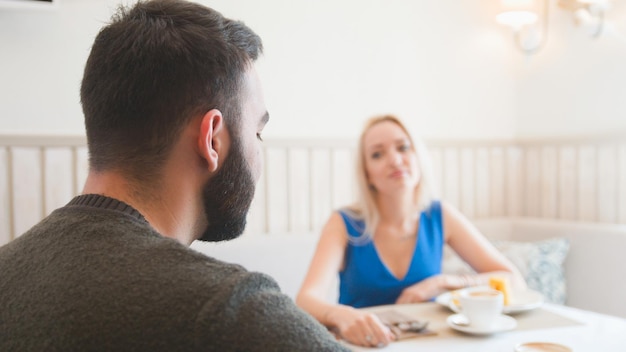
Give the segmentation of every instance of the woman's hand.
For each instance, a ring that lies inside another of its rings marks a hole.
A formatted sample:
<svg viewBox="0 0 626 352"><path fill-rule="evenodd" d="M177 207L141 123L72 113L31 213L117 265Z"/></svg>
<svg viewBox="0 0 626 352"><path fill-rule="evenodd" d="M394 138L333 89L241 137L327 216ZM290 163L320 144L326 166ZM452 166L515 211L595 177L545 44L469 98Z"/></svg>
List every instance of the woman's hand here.
<svg viewBox="0 0 626 352"><path fill-rule="evenodd" d="M375 314L363 311L347 306L340 305L334 307L326 314L326 318L329 323L338 330L341 337L350 343L357 345L369 347L383 347L395 340L395 336L388 327L381 322Z"/></svg>
<svg viewBox="0 0 626 352"><path fill-rule="evenodd" d="M396 301L397 304L402 304L423 302L431 299L444 292L449 288L447 275L439 274L441 275L432 276L404 289Z"/></svg>

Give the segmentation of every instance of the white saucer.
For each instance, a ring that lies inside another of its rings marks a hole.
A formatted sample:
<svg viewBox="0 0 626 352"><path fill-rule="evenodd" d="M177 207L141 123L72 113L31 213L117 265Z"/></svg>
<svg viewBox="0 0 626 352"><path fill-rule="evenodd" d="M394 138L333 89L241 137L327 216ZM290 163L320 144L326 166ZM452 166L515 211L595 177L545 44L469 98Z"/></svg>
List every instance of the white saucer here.
<svg viewBox="0 0 626 352"><path fill-rule="evenodd" d="M470 334L479 335L488 335L511 330L515 329L517 327L517 323L515 319L507 315L500 315L497 320L493 327L487 329L477 328L464 324L464 322L467 322L467 318L462 314L453 314L448 317L446 321L449 326L455 330Z"/></svg>
<svg viewBox="0 0 626 352"><path fill-rule="evenodd" d="M516 314L532 310L540 307L543 303L543 295L536 291L529 289L522 291L515 291L512 295L510 304L503 307L503 314ZM467 289L461 289L459 290L446 292L436 297L435 302L448 308L456 313L460 313L460 307L455 303L454 296L457 296Z"/></svg>
<svg viewBox="0 0 626 352"><path fill-rule="evenodd" d="M532 351L538 352L542 351L547 352L572 352L572 349L566 346L559 344L548 342L529 342L523 343L517 345L514 352L534 352Z"/></svg>

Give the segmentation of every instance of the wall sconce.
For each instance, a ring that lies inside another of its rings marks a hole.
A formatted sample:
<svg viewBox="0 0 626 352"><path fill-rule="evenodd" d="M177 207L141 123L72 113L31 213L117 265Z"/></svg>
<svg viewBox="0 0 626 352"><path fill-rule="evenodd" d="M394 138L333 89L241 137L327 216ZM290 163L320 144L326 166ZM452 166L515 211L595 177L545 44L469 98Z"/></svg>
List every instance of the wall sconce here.
<svg viewBox="0 0 626 352"><path fill-rule="evenodd" d="M501 7L502 11L496 16L496 21L511 28L513 32L515 44L521 51L527 55L532 55L539 51L544 45L547 39L549 2L548 0L501 0ZM543 5L543 9L540 8L540 1Z"/></svg>
<svg viewBox="0 0 626 352"><path fill-rule="evenodd" d="M592 37L597 38L603 33L605 26L605 16L606 12L611 6L610 0L559 0L558 4L562 9L570 11L574 14L575 23L580 26L588 28Z"/></svg>
<svg viewBox="0 0 626 352"><path fill-rule="evenodd" d="M548 32L549 6L550 0L501 0L501 11L496 17L496 21L511 28L516 46L527 55L532 55L542 49L547 39ZM572 13L576 24L589 28L593 38L599 37L602 33L605 26L605 13L610 7L611 0L558 0L559 7Z"/></svg>

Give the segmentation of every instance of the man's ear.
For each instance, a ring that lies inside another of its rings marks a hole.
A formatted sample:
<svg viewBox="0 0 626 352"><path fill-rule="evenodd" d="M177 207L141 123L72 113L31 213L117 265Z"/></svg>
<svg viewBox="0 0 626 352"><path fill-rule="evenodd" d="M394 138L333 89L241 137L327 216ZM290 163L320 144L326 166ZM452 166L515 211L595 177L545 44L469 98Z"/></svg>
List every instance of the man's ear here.
<svg viewBox="0 0 626 352"><path fill-rule="evenodd" d="M200 155L207 161L209 172L214 172L218 167L219 157L223 152L224 142L223 138L225 134L223 132L225 131L222 113L216 109L212 109L205 114L202 118L200 126L200 134L198 138L198 144Z"/></svg>

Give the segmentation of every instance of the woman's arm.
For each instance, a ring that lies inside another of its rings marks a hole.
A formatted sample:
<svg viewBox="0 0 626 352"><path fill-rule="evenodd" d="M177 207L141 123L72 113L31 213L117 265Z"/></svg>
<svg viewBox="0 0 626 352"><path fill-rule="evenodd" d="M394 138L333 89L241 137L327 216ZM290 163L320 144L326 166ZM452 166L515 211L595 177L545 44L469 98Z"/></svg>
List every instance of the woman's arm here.
<svg viewBox="0 0 626 352"><path fill-rule="evenodd" d="M332 322L328 321L326 315L333 305L326 302L326 298L334 279L342 268L347 241L347 233L340 214L334 212L326 224L323 229L308 271L301 288L296 299L296 303L302 308L323 324L327 326L332 326Z"/></svg>
<svg viewBox="0 0 626 352"><path fill-rule="evenodd" d="M517 289L521 289L526 288L526 283L518 269L499 251L490 242L467 218L451 205L442 202L442 207L444 226L444 234L446 242L457 254L475 270L479 274L473 275L463 275L459 278L453 278L451 284L458 284L469 286L488 284L490 277L496 274L508 277L512 284ZM460 288L458 287L447 287L449 289Z"/></svg>
<svg viewBox="0 0 626 352"><path fill-rule="evenodd" d="M526 284L519 270L483 236L480 232L468 219L452 206L442 201L442 210L444 237L446 243L450 245L454 251L478 273L461 275L447 274L442 274L430 277L405 289L398 298L396 303L400 304L426 301L446 291L472 286L488 284L489 278L495 275L507 277L515 289L526 289Z"/></svg>
<svg viewBox="0 0 626 352"><path fill-rule="evenodd" d="M342 268L348 239L346 229L340 214L334 212L323 229L306 277L296 299L296 304L303 309L324 325L338 332L341 337L354 344L366 346L384 346L393 340L393 335L389 329L383 325L375 315L358 310L348 306L328 303L325 299L334 279Z"/></svg>

